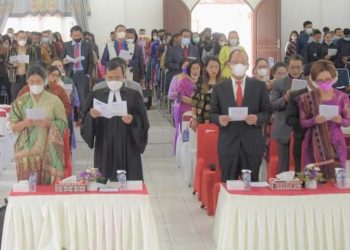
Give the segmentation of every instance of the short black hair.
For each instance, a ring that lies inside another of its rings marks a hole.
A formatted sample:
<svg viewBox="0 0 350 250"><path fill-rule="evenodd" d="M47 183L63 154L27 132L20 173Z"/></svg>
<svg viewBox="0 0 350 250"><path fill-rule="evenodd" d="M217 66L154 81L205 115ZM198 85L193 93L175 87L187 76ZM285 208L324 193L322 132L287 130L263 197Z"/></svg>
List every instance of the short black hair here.
<svg viewBox="0 0 350 250"><path fill-rule="evenodd" d="M287 64L283 62L277 62L271 69L271 74L275 74L278 69L282 67L287 68Z"/></svg>
<svg viewBox="0 0 350 250"><path fill-rule="evenodd" d="M239 50L234 50L230 53L228 61L231 61L233 55L237 53L244 53L248 59L249 61L249 57L246 51L242 49L237 49Z"/></svg>
<svg viewBox="0 0 350 250"><path fill-rule="evenodd" d="M339 28L337 28L333 31L336 32L339 30L342 31L342 29L338 27Z"/></svg>
<svg viewBox="0 0 350 250"><path fill-rule="evenodd" d="M116 69L121 68L123 75L125 75L125 69L124 65L118 62L112 60L108 62L106 66L106 70L109 71L115 70Z"/></svg>
<svg viewBox="0 0 350 250"><path fill-rule="evenodd" d="M16 34L17 35L20 33L27 33L23 30L19 30Z"/></svg>
<svg viewBox="0 0 350 250"><path fill-rule="evenodd" d="M159 28L158 33L165 33L167 31L164 29L160 29Z"/></svg>
<svg viewBox="0 0 350 250"><path fill-rule="evenodd" d="M287 65L289 66L292 60L293 61L301 61L303 65L304 63L304 59L301 55L295 54L296 55L292 55L288 57L287 61Z"/></svg>
<svg viewBox="0 0 350 250"><path fill-rule="evenodd" d="M30 33L32 34L30 35L35 36L41 36L41 33L34 31Z"/></svg>
<svg viewBox="0 0 350 250"><path fill-rule="evenodd" d="M123 58L119 57L116 57L112 59L111 58L110 63L111 61L116 62L122 64L124 67L125 69L127 67L127 63L126 62Z"/></svg>
<svg viewBox="0 0 350 250"><path fill-rule="evenodd" d="M36 63L36 64L31 65L28 70L26 76L27 80L33 75L39 75L44 81L46 78L46 71L40 64Z"/></svg>
<svg viewBox="0 0 350 250"><path fill-rule="evenodd" d="M344 36L349 35L350 35L350 29L346 28L343 30Z"/></svg>
<svg viewBox="0 0 350 250"><path fill-rule="evenodd" d="M184 32L189 32L192 36L192 34L191 30L190 30L186 28L185 28L181 30L180 33L182 36Z"/></svg>
<svg viewBox="0 0 350 250"><path fill-rule="evenodd" d="M115 28L115 31L119 28L121 27L126 29L126 26L122 24L118 24Z"/></svg>
<svg viewBox="0 0 350 250"><path fill-rule="evenodd" d="M73 26L70 30L70 34L72 34L74 32L78 31L82 33L83 32L81 27L78 25Z"/></svg>
<svg viewBox="0 0 350 250"><path fill-rule="evenodd" d="M205 32L210 32L211 34L212 30L212 29L208 27L207 27L202 31Z"/></svg>
<svg viewBox="0 0 350 250"><path fill-rule="evenodd" d="M312 25L312 22L310 21L305 21L303 24L303 26L304 28L309 25Z"/></svg>
<svg viewBox="0 0 350 250"><path fill-rule="evenodd" d="M139 29L139 32L143 32L147 31L143 28Z"/></svg>
<svg viewBox="0 0 350 250"><path fill-rule="evenodd" d="M321 31L318 29L314 29L313 34L314 35L322 35Z"/></svg>
<svg viewBox="0 0 350 250"><path fill-rule="evenodd" d="M59 72L59 76L61 76L61 72L57 66L49 66L47 70L48 74L50 74L55 71L58 71Z"/></svg>
<svg viewBox="0 0 350 250"><path fill-rule="evenodd" d="M322 29L323 33L329 32L330 30L330 28L329 27L325 27Z"/></svg>

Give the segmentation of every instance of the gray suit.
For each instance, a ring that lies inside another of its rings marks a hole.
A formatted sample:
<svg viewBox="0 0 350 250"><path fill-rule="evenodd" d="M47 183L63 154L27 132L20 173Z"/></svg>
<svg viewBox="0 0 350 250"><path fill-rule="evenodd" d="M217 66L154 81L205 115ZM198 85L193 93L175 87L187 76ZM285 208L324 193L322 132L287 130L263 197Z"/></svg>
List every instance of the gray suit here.
<svg viewBox="0 0 350 250"><path fill-rule="evenodd" d="M286 117L287 102L285 101L284 96L287 91L291 89L291 78L288 76L284 78L275 82L272 90L270 96L271 101L272 109L274 113L274 117L272 129L272 135L271 133L272 138L276 140L279 146L278 155L279 153L279 172L289 171L290 139L290 135L292 128L285 123Z"/></svg>
<svg viewBox="0 0 350 250"><path fill-rule="evenodd" d="M220 126L219 130L218 149L219 156L222 173L222 181L238 179L241 169L250 169L252 172L252 181L258 181L259 170L262 160L264 148L264 139L262 133L262 126L270 119L271 113L270 102L265 83L248 77L247 76L245 84L243 103L243 107L248 107L248 113L257 115L257 124L249 126L245 121L234 121L229 123L227 127L221 127L219 121L219 115L228 115L228 109L231 107L236 107L236 103L233 90L232 80L226 80L216 85L213 89L211 100L211 122Z"/></svg>
<svg viewBox="0 0 350 250"><path fill-rule="evenodd" d="M93 50L91 46L88 42L81 41L81 56L84 56L84 60L81 61L82 66L83 70L81 71L74 71L74 63L71 62L65 65L65 69L68 77L72 78L76 86L81 105L81 109L84 110L86 105L87 99L91 91L90 84L90 78L94 66L93 55ZM71 41L64 43L64 49L61 57L64 58L68 55L72 58L75 58L74 47Z"/></svg>
<svg viewBox="0 0 350 250"><path fill-rule="evenodd" d="M165 63L165 67L169 70L167 74L166 81L166 87L165 89L167 94L169 87L170 83L173 77L174 76L180 73L181 73L181 63L185 58L183 53L183 49L181 45L176 45L178 46L168 47L166 55ZM200 61L200 57L199 52L197 47L190 44L188 47L189 53L189 57L194 57L198 61Z"/></svg>

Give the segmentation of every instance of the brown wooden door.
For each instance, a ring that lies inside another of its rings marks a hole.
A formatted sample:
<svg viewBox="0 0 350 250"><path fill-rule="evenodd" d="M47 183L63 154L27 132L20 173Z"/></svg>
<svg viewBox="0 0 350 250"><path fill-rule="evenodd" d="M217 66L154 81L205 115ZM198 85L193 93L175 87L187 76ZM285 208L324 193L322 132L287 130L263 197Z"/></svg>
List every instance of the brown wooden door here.
<svg viewBox="0 0 350 250"><path fill-rule="evenodd" d="M174 33L178 33L181 29L186 28L190 29L191 27L191 12L185 3L181 0L163 0L163 18L164 28L167 32Z"/></svg>
<svg viewBox="0 0 350 250"><path fill-rule="evenodd" d="M262 0L258 5L253 12L253 17L252 21L253 29L253 55L254 59L261 57L266 58L273 57L275 62L281 60L281 38L280 40L281 32L281 0Z"/></svg>

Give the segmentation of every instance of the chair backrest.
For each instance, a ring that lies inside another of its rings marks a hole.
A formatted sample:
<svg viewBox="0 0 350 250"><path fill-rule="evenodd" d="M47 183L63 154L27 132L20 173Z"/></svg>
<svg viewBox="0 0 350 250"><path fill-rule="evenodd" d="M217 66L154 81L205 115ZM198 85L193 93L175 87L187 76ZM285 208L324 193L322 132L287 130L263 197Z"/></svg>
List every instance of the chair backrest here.
<svg viewBox="0 0 350 250"><path fill-rule="evenodd" d="M334 85L335 88L346 87L348 87L350 82L349 71L348 69L342 68L341 69L337 69L338 75L338 79L337 81Z"/></svg>
<svg viewBox="0 0 350 250"><path fill-rule="evenodd" d="M199 126L198 124L197 135L197 159L200 159L199 158L203 159L206 165L213 164L215 164L217 167L219 163L218 158L218 151L217 147L218 141L218 127L214 124L200 124Z"/></svg>

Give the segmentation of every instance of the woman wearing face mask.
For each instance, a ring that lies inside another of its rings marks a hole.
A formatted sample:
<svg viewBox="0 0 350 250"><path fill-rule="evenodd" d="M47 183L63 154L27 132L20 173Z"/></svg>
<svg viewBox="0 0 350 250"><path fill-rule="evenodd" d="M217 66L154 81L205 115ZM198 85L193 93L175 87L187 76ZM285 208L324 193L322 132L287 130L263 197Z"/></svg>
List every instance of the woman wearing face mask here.
<svg viewBox="0 0 350 250"><path fill-rule="evenodd" d="M271 91L273 84L271 80L270 79L270 70L269 65L267 59L263 58L258 58L256 61L253 71L254 78L261 81L265 82L267 86L268 91Z"/></svg>
<svg viewBox="0 0 350 250"><path fill-rule="evenodd" d="M191 123L191 128L196 132L198 124L209 123L210 117L210 109L211 95L213 86L220 82L221 78L220 69L220 61L215 57L209 57L207 62L205 66L204 78L202 84L201 82L197 83L196 89L194 94L192 98L192 115L193 115Z"/></svg>
<svg viewBox="0 0 350 250"><path fill-rule="evenodd" d="M228 35L228 44L221 48L219 55L219 58L221 65L222 72L221 73L223 78L227 79L230 78L232 73L231 68L229 62L229 57L231 53L231 52L239 50L244 51L245 51L244 47L240 46L239 35L237 31L230 31Z"/></svg>
<svg viewBox="0 0 350 250"><path fill-rule="evenodd" d="M177 113L173 115L179 117L178 122L174 124L176 129L175 131L174 152L176 152L176 145L177 137L180 130L181 132L181 122L183 114L188 111L191 111L192 107L192 96L195 90L196 85L198 84L201 71L201 66L199 62L195 61L191 61L187 67L187 71L189 75L189 77L185 77L179 82L178 93L175 103L176 101L179 106L179 109Z"/></svg>
<svg viewBox="0 0 350 250"><path fill-rule="evenodd" d="M292 31L290 35L289 40L286 45L285 50L285 62L287 62L289 57L298 53L296 51L296 46L297 40L299 35L297 31Z"/></svg>
<svg viewBox="0 0 350 250"><path fill-rule="evenodd" d="M126 32L126 41L128 49L128 51L132 57L128 63L127 71L126 75L127 75L127 79L135 81L139 83L143 86L144 86L145 64L142 49L143 48L136 43L137 39L138 39L137 34L135 29L127 29Z"/></svg>
<svg viewBox="0 0 350 250"><path fill-rule="evenodd" d="M200 34L198 32L194 32L192 35L192 43L194 46L198 46L198 45L200 41Z"/></svg>
<svg viewBox="0 0 350 250"><path fill-rule="evenodd" d="M336 55L337 49L333 41L333 36L331 32L326 32L324 36L324 40L322 44L321 51L323 58L331 61L334 63L336 59ZM333 51L336 53L333 56L329 55L329 51L330 52Z"/></svg>
<svg viewBox="0 0 350 250"><path fill-rule="evenodd" d="M159 65L159 60L157 50L160 44L160 40L158 36L158 31L156 30L152 30L152 38L149 51L149 55L150 59L147 65L146 72L146 77L145 86L143 86L144 89L148 89L152 90L155 82L156 80L156 74L157 68Z"/></svg>
<svg viewBox="0 0 350 250"><path fill-rule="evenodd" d="M300 125L307 130L305 136L303 143L303 161L302 166L312 163L319 163L330 162L325 166L321 168L327 179L333 175L334 165L340 165L340 167L345 168L347 153L345 140L341 128L350 126L350 103L347 95L340 91L333 89L332 85L336 82L337 72L333 64L327 60L319 60L313 64L310 73L310 80L316 89L297 97L300 115ZM332 117L327 118L320 113L320 105L330 105L338 107L338 113ZM331 162L334 160L340 162L335 164Z"/></svg>
<svg viewBox="0 0 350 250"><path fill-rule="evenodd" d="M61 179L64 175L64 145L63 138L64 132L67 126L67 119L64 107L62 103L58 97L44 90L46 78L46 72L41 66L33 65L28 69L27 78L30 92L19 97L13 102L10 114L10 119L12 130L18 135L15 145L15 158L18 180L28 180L29 172L37 172L37 184L53 184L56 179ZM32 120L27 118L27 110L36 108L43 109L46 115L46 119Z"/></svg>

